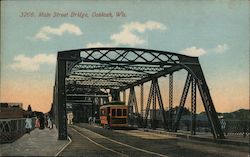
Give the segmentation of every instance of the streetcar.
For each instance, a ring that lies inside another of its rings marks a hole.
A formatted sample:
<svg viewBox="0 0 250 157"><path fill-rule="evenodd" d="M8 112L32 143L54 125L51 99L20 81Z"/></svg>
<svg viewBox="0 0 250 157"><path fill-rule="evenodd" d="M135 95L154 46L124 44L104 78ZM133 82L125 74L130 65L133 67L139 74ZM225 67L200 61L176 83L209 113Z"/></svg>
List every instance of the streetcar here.
<svg viewBox="0 0 250 157"><path fill-rule="evenodd" d="M100 108L100 117L101 125L105 128L119 128L128 127L128 106L126 106L124 102L115 101L102 105Z"/></svg>

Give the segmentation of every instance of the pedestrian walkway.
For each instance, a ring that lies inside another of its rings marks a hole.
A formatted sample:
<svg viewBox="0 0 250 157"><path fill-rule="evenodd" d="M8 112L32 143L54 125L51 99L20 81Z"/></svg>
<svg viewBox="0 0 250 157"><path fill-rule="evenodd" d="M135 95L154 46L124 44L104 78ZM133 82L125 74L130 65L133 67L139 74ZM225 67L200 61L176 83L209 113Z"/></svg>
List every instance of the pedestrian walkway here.
<svg viewBox="0 0 250 157"><path fill-rule="evenodd" d="M31 132L30 134L26 134L14 142L13 143L1 144L0 147L0 156L54 156L70 141L64 140L58 140L57 131L54 126L54 128L50 130L51 129L46 128L41 130L36 128L36 129Z"/></svg>
<svg viewBox="0 0 250 157"><path fill-rule="evenodd" d="M70 126L69 128L68 126L68 132L72 141L65 149L58 154L58 156L75 156L102 157L113 157L120 156L119 154L115 154L117 153L111 151L104 146L97 143L101 140L104 140L105 138L98 135L97 134L85 129L74 126ZM98 141L98 142L93 141L95 140Z"/></svg>

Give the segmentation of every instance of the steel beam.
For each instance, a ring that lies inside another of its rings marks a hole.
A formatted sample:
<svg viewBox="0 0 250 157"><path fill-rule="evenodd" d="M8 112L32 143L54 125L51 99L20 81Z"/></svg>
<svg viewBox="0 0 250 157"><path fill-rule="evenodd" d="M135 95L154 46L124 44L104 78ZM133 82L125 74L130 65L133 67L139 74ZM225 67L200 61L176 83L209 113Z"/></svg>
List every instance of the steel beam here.
<svg viewBox="0 0 250 157"><path fill-rule="evenodd" d="M134 89L131 88L129 93L128 104L128 120L129 124L132 124L133 120L133 112L134 108L133 99L133 91L132 90Z"/></svg>
<svg viewBox="0 0 250 157"><path fill-rule="evenodd" d="M151 118L152 122L151 120L152 124L151 122L152 129L155 129L156 127L156 87L155 89L156 85L156 79L153 79L152 81L153 87L152 104L153 108L152 109L152 120Z"/></svg>
<svg viewBox="0 0 250 157"><path fill-rule="evenodd" d="M135 109L135 114L138 115L138 107L136 97L135 91L134 87L131 87L130 90L129 98L129 102L128 102L130 106L132 106L133 109ZM134 112L132 109L131 111L133 112L130 112L131 116Z"/></svg>
<svg viewBox="0 0 250 157"><path fill-rule="evenodd" d="M100 70L98 69L107 70L118 70L122 71L122 70L139 71L143 72L148 71L153 72L157 72L166 68L166 65L160 66L152 66L144 65L136 66L136 64L134 65L126 65L128 64L122 65L102 64L97 63L99 64L90 63L86 64L86 62L82 62L76 65L72 68L72 72L75 73L82 72L84 70Z"/></svg>
<svg viewBox="0 0 250 157"><path fill-rule="evenodd" d="M169 115L169 118L168 129L171 130L173 129L173 74L172 72L169 76L169 113L168 111Z"/></svg>
<svg viewBox="0 0 250 157"><path fill-rule="evenodd" d="M83 56L84 61L88 61L89 62L93 61L97 61L100 63L127 63L132 64L135 62L142 64L148 64L148 65L152 64L156 64L166 62L165 64L175 64L179 62L179 57L178 59L179 54L172 53L152 50L139 49L123 48L106 48L108 49L102 48L94 48L90 49L81 49L81 56Z"/></svg>
<svg viewBox="0 0 250 157"><path fill-rule="evenodd" d="M162 115L163 123L164 126L163 126L166 130L168 128L166 120L166 116L165 115L166 113L165 112L163 103L161 94L160 89L158 82L158 79L156 79L155 87L156 93L156 94L158 101L159 107Z"/></svg>
<svg viewBox="0 0 250 157"><path fill-rule="evenodd" d="M211 131L215 139L223 139L225 138L219 121L218 116L216 111L211 97L210 92L205 79L201 66L199 65L197 65L187 64L183 66L187 71L191 73L193 77L197 79L197 85L201 96L206 113L211 127ZM198 58L193 58L183 57L184 56L180 57L182 63L183 62L188 62L199 63Z"/></svg>
<svg viewBox="0 0 250 157"><path fill-rule="evenodd" d="M66 99L65 88L65 81L66 73L69 78L73 76L72 80L67 81L67 84L82 84L86 85L85 87L97 89L108 89L115 90L119 92L124 90L133 88L146 82L152 81L146 108L145 119L145 124L149 113L151 102L153 105L153 120L155 120L156 100L156 96L161 109L164 109L161 98L159 85L156 80L160 77L170 74L169 85L169 119L172 120L173 95L173 73L179 70L184 69L189 72L184 88L179 106L180 106L175 120L174 125L172 125L170 120L169 128L171 128L171 124L175 130L177 130L182 110L184 106L190 84L191 76L195 79L211 126L214 138L224 138L224 137L207 85L197 57L191 57L170 52L143 49L127 48L92 48L88 49L81 49L58 52L57 63L56 76L54 92L53 108L55 107L54 111L57 113L55 117L57 125L59 128L59 135L60 139L64 139L67 135L66 120L66 112L63 108L66 103ZM196 100L196 92L192 83L192 105L193 117L195 114ZM136 102L135 94L131 94L129 101ZM114 96L115 100L119 100L118 96ZM141 105L141 113L143 109L143 105ZM138 108L136 109L138 113Z"/></svg>
<svg viewBox="0 0 250 157"><path fill-rule="evenodd" d="M108 95L98 95L90 94L92 95L88 94L66 94L68 98L69 96L80 97L108 97Z"/></svg>
<svg viewBox="0 0 250 157"><path fill-rule="evenodd" d="M191 75L192 74L188 73L186 81L184 87L180 102L177 114L176 115L175 121L174 124L174 131L178 131L177 130L179 126L179 122L181 118L181 117L184 107L188 92L190 85L191 79Z"/></svg>
<svg viewBox="0 0 250 157"><path fill-rule="evenodd" d="M143 83L145 83L155 78L158 78L166 75L177 71L183 68L182 67L181 65L174 65L176 66L172 66L171 68L168 68L157 73L153 75L151 75L148 77L147 77L135 82L136 83L129 84L128 86L122 87L120 88L123 89L127 89L131 87L132 86L137 86Z"/></svg>
<svg viewBox="0 0 250 157"><path fill-rule="evenodd" d="M141 92L140 95L141 93L140 99L141 97L141 102L140 100L141 104L141 112L140 110L141 114L142 119L143 118L143 114L144 104L144 84L141 84L140 88L141 86L140 90L141 88Z"/></svg>
<svg viewBox="0 0 250 157"><path fill-rule="evenodd" d="M191 93L191 134L194 135L196 134L196 79L194 78L192 78Z"/></svg>
<svg viewBox="0 0 250 157"><path fill-rule="evenodd" d="M58 139L61 140L67 140L68 137L67 132L67 126L66 103L65 86L66 68L66 61L64 60L59 59L57 63L57 80L56 78L57 85L56 83L57 91L57 96L56 94L57 100L57 107L58 113L57 111L58 119L58 127L57 125L58 131Z"/></svg>
<svg viewBox="0 0 250 157"><path fill-rule="evenodd" d="M90 72L89 71L87 72L88 71L83 72L79 71L80 72L72 72L71 77L75 77L76 78L80 76L89 77L101 77L106 76L104 77L119 78L140 78L148 76L146 75L148 74L129 73L117 73L113 72L108 74L103 72L92 72L94 71Z"/></svg>
<svg viewBox="0 0 250 157"><path fill-rule="evenodd" d="M148 98L147 102L146 111L144 119L144 127L147 127L148 117L151 104L152 97L153 93L153 89L154 87L152 82L151 85Z"/></svg>
<svg viewBox="0 0 250 157"><path fill-rule="evenodd" d="M133 92L133 97L132 101L133 99L133 104L135 108L135 114L138 116L139 113L138 108L137 102L136 95L134 87L132 88Z"/></svg>
<svg viewBox="0 0 250 157"><path fill-rule="evenodd" d="M147 103L145 116L144 119L144 127L148 126L147 125L147 121L150 109L151 104L152 102L152 109L150 113L151 117L151 120L150 118L152 128L155 129L156 127L156 102L158 99L158 102L160 110L162 117L164 128L168 127L167 126L166 118L165 113L164 107L160 91L160 87L159 86L158 81L157 79L153 79L151 85L148 99Z"/></svg>

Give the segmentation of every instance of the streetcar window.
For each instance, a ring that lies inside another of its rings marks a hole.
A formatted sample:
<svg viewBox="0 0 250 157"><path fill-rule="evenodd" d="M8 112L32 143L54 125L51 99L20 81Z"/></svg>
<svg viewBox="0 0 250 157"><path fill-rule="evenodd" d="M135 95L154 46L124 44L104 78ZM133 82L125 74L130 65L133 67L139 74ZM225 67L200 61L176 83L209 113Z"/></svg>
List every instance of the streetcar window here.
<svg viewBox="0 0 250 157"><path fill-rule="evenodd" d="M127 116L127 110L125 109L123 109L123 116Z"/></svg>
<svg viewBox="0 0 250 157"><path fill-rule="evenodd" d="M117 116L122 116L122 109L117 109Z"/></svg>
<svg viewBox="0 0 250 157"><path fill-rule="evenodd" d="M116 109L112 109L112 116L116 116Z"/></svg>

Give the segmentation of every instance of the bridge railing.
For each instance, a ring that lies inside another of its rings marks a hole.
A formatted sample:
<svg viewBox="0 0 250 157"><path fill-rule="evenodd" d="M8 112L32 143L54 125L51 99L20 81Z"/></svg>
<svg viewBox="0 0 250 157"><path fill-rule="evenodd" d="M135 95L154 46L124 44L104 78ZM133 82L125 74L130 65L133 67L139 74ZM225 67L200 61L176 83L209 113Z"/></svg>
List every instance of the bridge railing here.
<svg viewBox="0 0 250 157"><path fill-rule="evenodd" d="M250 136L250 121L248 120L224 120L224 122L221 122L221 127L223 131L225 136L233 136L231 135L239 136L243 137ZM211 133L211 129L208 121L201 120L197 120L196 123L196 132L197 134L202 133ZM189 133L189 132L191 129L191 120L187 120L187 119L185 120L180 120L180 124L178 128L179 131L183 131ZM164 128L161 120L155 120L155 127L158 128ZM153 128L151 124L150 125L151 121L149 120L148 119L149 128Z"/></svg>
<svg viewBox="0 0 250 157"><path fill-rule="evenodd" d="M245 137L250 135L250 121L246 120L224 120L224 122L220 121L221 123L221 127L223 131L225 136L230 135L238 135L243 136ZM209 122L207 121L197 121L196 124L196 131L197 133L202 132L211 132L211 127L210 129ZM191 127L191 121L189 120L182 120L180 123L179 130L181 130L190 131Z"/></svg>
<svg viewBox="0 0 250 157"><path fill-rule="evenodd" d="M17 118L15 119L0 119L0 143L6 143L15 141L17 139L26 133L25 122L25 118ZM32 118L32 130L34 129L35 119L36 118Z"/></svg>
<svg viewBox="0 0 250 157"><path fill-rule="evenodd" d="M225 126L225 130L224 128L225 135L231 134L240 135L246 136L248 135L249 137L250 131L250 121L248 120L225 120L226 125Z"/></svg>

